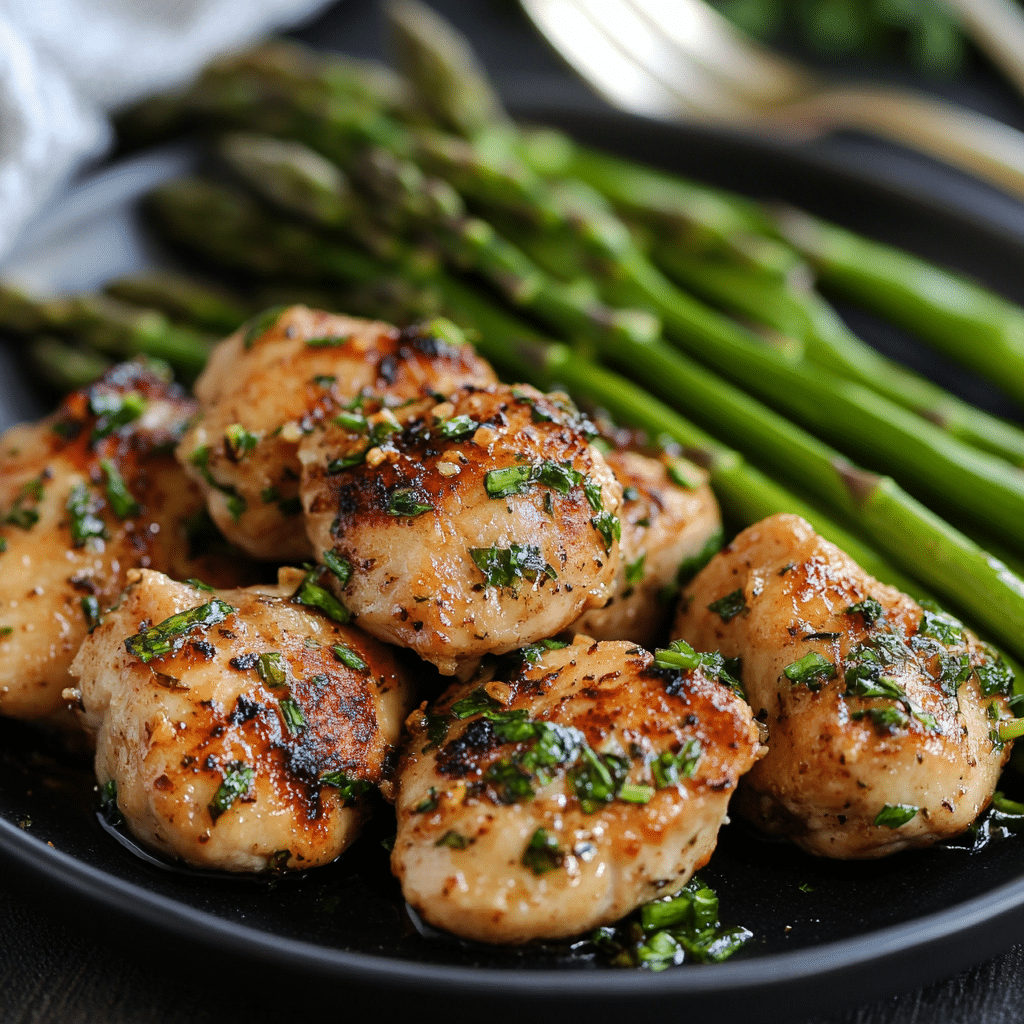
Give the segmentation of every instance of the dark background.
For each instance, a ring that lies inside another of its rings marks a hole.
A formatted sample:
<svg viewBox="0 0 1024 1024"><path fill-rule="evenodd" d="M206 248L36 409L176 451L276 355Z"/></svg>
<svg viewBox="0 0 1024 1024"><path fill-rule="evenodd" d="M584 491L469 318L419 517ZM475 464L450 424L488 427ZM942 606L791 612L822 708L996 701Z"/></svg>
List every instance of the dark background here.
<svg viewBox="0 0 1024 1024"><path fill-rule="evenodd" d="M6 1022L167 1022L171 1024L244 1021L259 1024L304 1018L333 1020L365 1015L382 1021L415 1015L453 1019L473 1015L505 1020L508 1008L463 1005L434 997L412 1005L397 992L361 990L345 983L330 983L255 964L152 929L72 895L11 862L0 861L0 1019ZM777 1019L818 1024L898 1024L969 1021L990 1024L1024 1020L1024 948L1019 947L935 985L859 1006L856 991L841 990L822 998L814 1015L783 1007L766 1008ZM517 106L599 110L601 105L533 32L513 0L432 0L433 5L467 32L504 97ZM1024 238L1024 205L957 173L874 140L841 136L809 144L810 151L956 206ZM380 55L384 42L379 4L365 0L347 0L295 33L318 45L358 54ZM969 77L947 82L918 83L973 108L1024 128L1024 106L982 61L975 60ZM870 71L900 82L915 82L911 74L898 67L874 66ZM514 1020L549 1020L542 1005L515 1008ZM623 1007L625 1017L651 1012Z"/></svg>

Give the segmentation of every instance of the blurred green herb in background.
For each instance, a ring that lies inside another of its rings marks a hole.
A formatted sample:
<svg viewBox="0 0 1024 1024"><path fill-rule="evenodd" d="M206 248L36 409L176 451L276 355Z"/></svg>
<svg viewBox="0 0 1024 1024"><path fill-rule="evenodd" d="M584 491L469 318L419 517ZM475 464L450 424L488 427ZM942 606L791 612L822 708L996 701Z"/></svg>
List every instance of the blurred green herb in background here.
<svg viewBox="0 0 1024 1024"><path fill-rule="evenodd" d="M772 43L792 43L822 57L894 58L910 62L918 71L935 76L950 76L964 68L968 53L965 39L954 17L936 0L713 0L718 9L736 25L753 36Z"/></svg>

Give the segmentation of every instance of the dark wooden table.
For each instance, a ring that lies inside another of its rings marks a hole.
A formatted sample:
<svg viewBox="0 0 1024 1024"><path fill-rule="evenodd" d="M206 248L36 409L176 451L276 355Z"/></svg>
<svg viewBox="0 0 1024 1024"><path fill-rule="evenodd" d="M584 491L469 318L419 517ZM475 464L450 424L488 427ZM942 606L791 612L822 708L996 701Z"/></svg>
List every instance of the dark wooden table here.
<svg viewBox="0 0 1024 1024"><path fill-rule="evenodd" d="M279 1024L283 1020L350 1020L366 1014L371 1020L395 1020L399 1011L385 991L364 992L275 972L151 929L71 895L14 864L0 860L0 1019L6 1024L115 1024L144 1021L160 1024ZM1001 1024L1024 1020L1024 946L924 988L856 1006L856 993L836 993L836 1003L823 1007L811 1018L775 1007L777 1019L818 1024ZM513 0L431 0L471 37L505 97L521 104L589 108L601 106L534 34ZM1024 237L1024 205L933 163L870 140L840 136L812 144L812 150L947 199ZM370 0L347 0L299 31L300 35L323 46L360 54L381 54L382 38L380 8ZM992 76L983 75L935 88L960 102L1024 127L1024 105ZM521 1014L531 1019L549 1019L540 1005ZM424 1006L416 1012L430 1018L444 1006Z"/></svg>

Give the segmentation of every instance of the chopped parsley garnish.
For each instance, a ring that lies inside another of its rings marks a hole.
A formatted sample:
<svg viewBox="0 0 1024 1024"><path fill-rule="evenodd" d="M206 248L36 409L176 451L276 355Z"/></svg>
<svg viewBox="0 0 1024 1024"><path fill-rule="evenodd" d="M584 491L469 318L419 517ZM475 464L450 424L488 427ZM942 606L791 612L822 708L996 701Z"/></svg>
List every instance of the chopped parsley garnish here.
<svg viewBox="0 0 1024 1024"><path fill-rule="evenodd" d="M331 475L335 475L355 466L362 464L365 460L366 454L369 448L366 448L358 452L331 460L326 467L326 472Z"/></svg>
<svg viewBox="0 0 1024 1024"><path fill-rule="evenodd" d="M591 519L591 525L597 530L603 541L606 552L610 552L613 543L621 539L621 524L618 518L608 511L601 511Z"/></svg>
<svg viewBox="0 0 1024 1024"><path fill-rule="evenodd" d="M568 772L568 781L584 813L594 813L603 805L614 800L625 780L629 765L627 761L614 755L599 756L584 740L580 746L576 762Z"/></svg>
<svg viewBox="0 0 1024 1024"><path fill-rule="evenodd" d="M222 782L208 806L211 817L215 823L220 815L229 810L236 800L243 797L249 792L255 773L253 768L240 761L232 761L225 766Z"/></svg>
<svg viewBox="0 0 1024 1024"><path fill-rule="evenodd" d="M98 599L92 595L86 595L81 598L80 605L90 632L96 628L101 622L100 608Z"/></svg>
<svg viewBox="0 0 1024 1024"><path fill-rule="evenodd" d="M530 465L520 465L489 471L485 477L485 488L489 497L493 499L503 498L516 494L525 493L530 487L534 479L534 467Z"/></svg>
<svg viewBox="0 0 1024 1024"><path fill-rule="evenodd" d="M20 489L12 504L11 508L3 520L5 524L12 525L26 531L31 529L39 520L39 514L35 506L42 501L44 493L44 481L48 475L44 472L37 477L25 483Z"/></svg>
<svg viewBox="0 0 1024 1024"><path fill-rule="evenodd" d="M347 645L340 642L332 646L332 652L337 660L341 663L354 670L365 673L369 671L369 666L365 660L355 651Z"/></svg>
<svg viewBox="0 0 1024 1024"><path fill-rule="evenodd" d="M288 664L283 654L279 652L266 652L259 655L255 666L258 674L265 684L271 688L288 686Z"/></svg>
<svg viewBox="0 0 1024 1024"><path fill-rule="evenodd" d="M862 601L849 606L845 610L845 615L860 615L863 620L865 627L870 629L877 621L884 619L885 613L882 604L873 598L868 598Z"/></svg>
<svg viewBox="0 0 1024 1024"><path fill-rule="evenodd" d="M537 828L526 847L521 860L523 865L530 868L534 874L538 876L562 867L565 859L565 855L560 848L557 839L542 828Z"/></svg>
<svg viewBox="0 0 1024 1024"><path fill-rule="evenodd" d="M345 343L349 340L350 336L346 335L328 336L310 338L306 340L307 347L316 348L326 348L337 347Z"/></svg>
<svg viewBox="0 0 1024 1024"><path fill-rule="evenodd" d="M624 578L626 583L631 586L639 583L643 580L645 568L646 556L646 552L643 552L635 561L626 564L624 572Z"/></svg>
<svg viewBox="0 0 1024 1024"><path fill-rule="evenodd" d="M623 801L642 805L647 803L653 798L655 791L653 787L647 785L624 782L618 790L617 798Z"/></svg>
<svg viewBox="0 0 1024 1024"><path fill-rule="evenodd" d="M419 501L415 489L405 488L394 491L390 496L387 511L389 515L400 517L416 517L434 509L433 505Z"/></svg>
<svg viewBox="0 0 1024 1024"><path fill-rule="evenodd" d="M904 728L909 724L909 716L900 707L887 707L863 709L851 713L851 719L860 720L867 717L879 728L893 729Z"/></svg>
<svg viewBox="0 0 1024 1024"><path fill-rule="evenodd" d="M342 624L348 624L351 620L351 615L341 602L328 590L318 584L324 570L318 569L312 569L304 578L298 589L291 598L293 602L318 609L334 620Z"/></svg>
<svg viewBox="0 0 1024 1024"><path fill-rule="evenodd" d="M524 578L534 583L544 576L557 581L557 573L551 565L545 562L539 548L532 545L513 544L508 547L470 548L469 553L475 564L483 575L488 586L510 589L516 596Z"/></svg>
<svg viewBox="0 0 1024 1024"><path fill-rule="evenodd" d="M10 637L14 631L13 627L9 626L2 626L0 629L0 639L4 639Z"/></svg>
<svg viewBox="0 0 1024 1024"><path fill-rule="evenodd" d="M568 495L573 487L582 484L589 502L597 511L602 508L600 500L600 486L573 468L571 462L558 463L551 461L544 461L539 463L518 465L490 471L485 475L485 489L491 499L501 499L517 494L527 493L535 483L551 489L562 495ZM596 486L597 504L593 504Z"/></svg>
<svg viewBox="0 0 1024 1024"><path fill-rule="evenodd" d="M429 813L435 810L438 806L438 795L434 786L429 787L429 794L427 798L420 802L417 806L413 808L413 813Z"/></svg>
<svg viewBox="0 0 1024 1024"><path fill-rule="evenodd" d="M738 676L740 659L725 659L719 652L696 652L689 644L682 640L675 640L666 648L655 650L654 666L664 671L688 671L700 668L710 675L717 677L720 683L729 687L745 699L743 688Z"/></svg>
<svg viewBox="0 0 1024 1024"><path fill-rule="evenodd" d="M744 928L723 928L719 921L719 904L715 892L694 877L679 894L646 903L627 920L616 925L601 928L591 934L591 942L613 967L638 968L658 972L688 960L703 963L724 961L752 938L752 933Z"/></svg>
<svg viewBox="0 0 1024 1024"><path fill-rule="evenodd" d="M835 677L837 673L836 665L817 652L810 652L799 660L787 666L784 670L784 675L795 685L805 685L810 691L819 691L824 682Z"/></svg>
<svg viewBox="0 0 1024 1024"><path fill-rule="evenodd" d="M985 696L1003 695L1008 696L1012 694L1015 680L1015 674L1013 670L996 650L986 647L986 653L990 660L986 663L978 666L975 670L978 676L981 694Z"/></svg>
<svg viewBox="0 0 1024 1024"><path fill-rule="evenodd" d="M368 430L368 424L366 418L359 412L355 410L344 410L335 417L333 422L337 425L349 431L362 434Z"/></svg>
<svg viewBox="0 0 1024 1024"><path fill-rule="evenodd" d="M351 577L352 569L350 562L332 550L325 550L322 554L323 563L332 571L339 581L341 586L345 586Z"/></svg>
<svg viewBox="0 0 1024 1024"><path fill-rule="evenodd" d="M963 644L965 640L962 623L947 613L925 609L920 620L919 633L924 636L934 638L946 646Z"/></svg>
<svg viewBox="0 0 1024 1024"><path fill-rule="evenodd" d="M92 391L89 400L89 411L98 418L90 438L90 444L94 446L119 428L139 418L147 407L148 403L145 396L137 392L131 392L124 395L110 392Z"/></svg>
<svg viewBox="0 0 1024 1024"><path fill-rule="evenodd" d="M465 849L470 845L470 841L460 833L454 830L448 830L433 844L437 847L447 847L452 849L461 850Z"/></svg>
<svg viewBox="0 0 1024 1024"><path fill-rule="evenodd" d="M522 647L510 653L509 657L513 657L529 665L536 665L547 651L563 649L569 644L558 640L545 639Z"/></svg>
<svg viewBox="0 0 1024 1024"><path fill-rule="evenodd" d="M106 524L97 514L103 507L102 503L89 489L85 484L77 484L72 488L66 503L66 510L70 517L70 531L74 547L83 547L90 538L103 538L107 536Z"/></svg>
<svg viewBox="0 0 1024 1024"><path fill-rule="evenodd" d="M677 784L682 778L691 778L703 754L703 749L699 739L691 738L684 743L678 752L674 754L670 751L663 751L657 758L653 759L650 766L656 786L660 789Z"/></svg>
<svg viewBox="0 0 1024 1024"><path fill-rule="evenodd" d="M239 495L233 486L220 484L213 476L209 468L209 462L211 454L211 446L202 446L194 451L189 457L188 462L193 466L198 469L202 477L209 486L225 495L227 509L236 523L247 508L247 500Z"/></svg>
<svg viewBox="0 0 1024 1024"><path fill-rule="evenodd" d="M913 805L905 804L890 805L886 804L874 819L874 825L893 829L897 829L908 823L917 815L919 808Z"/></svg>
<svg viewBox="0 0 1024 1024"><path fill-rule="evenodd" d="M372 789L372 784L366 780L350 778L341 770L324 773L320 778L321 784L337 789L343 805L347 806Z"/></svg>
<svg viewBox="0 0 1024 1024"><path fill-rule="evenodd" d="M640 491L634 486L630 485L623 489L623 502L633 502L639 500L640 496Z"/></svg>
<svg viewBox="0 0 1024 1024"><path fill-rule="evenodd" d="M599 512L603 511L602 489L600 484L586 476L583 480L583 489L588 502L593 510ZM618 539L618 532L616 536Z"/></svg>
<svg viewBox="0 0 1024 1024"><path fill-rule="evenodd" d="M224 442L225 452L232 461L238 462L258 445L260 437L250 432L239 423L228 425L224 433Z"/></svg>
<svg viewBox="0 0 1024 1024"><path fill-rule="evenodd" d="M105 491L109 505L116 515L122 520L138 515L141 509L138 503L133 497L127 487L117 467L111 459L103 459L100 464L106 479Z"/></svg>
<svg viewBox="0 0 1024 1024"><path fill-rule="evenodd" d="M726 623L748 610L744 590L740 588L707 605L707 609L716 614Z"/></svg>
<svg viewBox="0 0 1024 1024"><path fill-rule="evenodd" d="M193 587L208 592L215 592L215 588L201 580L197 578L187 578L184 582Z"/></svg>
<svg viewBox="0 0 1024 1024"><path fill-rule="evenodd" d="M701 486L703 481L694 468L684 461L677 460L668 465L667 472L672 482L683 489L694 490Z"/></svg>
<svg viewBox="0 0 1024 1024"><path fill-rule="evenodd" d="M243 349L249 350L258 338L275 326L287 307L283 305L278 305L269 308L250 319L243 327Z"/></svg>
<svg viewBox="0 0 1024 1024"><path fill-rule="evenodd" d="M293 697L287 697L278 701L283 721L290 735L295 735L308 725L301 709Z"/></svg>
<svg viewBox="0 0 1024 1024"><path fill-rule="evenodd" d="M115 779L110 779L100 787L100 809L107 821L112 824L120 824L122 817L118 804L118 787Z"/></svg>
<svg viewBox="0 0 1024 1024"><path fill-rule="evenodd" d="M457 719L462 720L485 711L492 711L501 707L500 702L489 696L482 686L472 691L468 696L459 700L452 705L451 711Z"/></svg>
<svg viewBox="0 0 1024 1024"><path fill-rule="evenodd" d="M431 434L443 440L460 440L470 436L479 428L479 423L467 415L459 415L436 424L431 430Z"/></svg>
<svg viewBox="0 0 1024 1024"><path fill-rule="evenodd" d="M205 629L222 621L235 612L234 608L219 599L214 599L207 604L181 612L125 640L126 650L145 664L180 648L188 632L197 627Z"/></svg>

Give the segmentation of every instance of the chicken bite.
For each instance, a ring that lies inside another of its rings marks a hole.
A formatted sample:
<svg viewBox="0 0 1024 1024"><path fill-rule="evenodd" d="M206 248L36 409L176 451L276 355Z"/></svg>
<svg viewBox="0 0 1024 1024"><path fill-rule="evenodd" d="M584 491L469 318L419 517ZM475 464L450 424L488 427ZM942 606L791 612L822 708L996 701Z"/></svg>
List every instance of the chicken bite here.
<svg viewBox="0 0 1024 1024"><path fill-rule="evenodd" d="M300 515L298 447L303 435L365 394L396 404L438 393L446 395L465 383L489 384L496 379L492 368L467 345L453 344L418 326L401 331L387 324L331 314L301 306L271 309L219 344L194 388L203 410L179 445L178 458L205 493L210 515L227 538L255 557L279 560L304 558L311 553Z"/></svg>
<svg viewBox="0 0 1024 1024"><path fill-rule="evenodd" d="M330 863L353 841L367 812L366 794L371 787L389 785L403 720L412 705L412 689L391 651L358 630L339 623L307 601L334 611L327 594L316 592L300 570L281 569L278 585L212 592L146 570L133 572L121 603L86 640L72 666L83 723L96 737L96 774L101 785L112 788L127 825L145 845L196 866L234 871L297 870Z"/></svg>
<svg viewBox="0 0 1024 1024"><path fill-rule="evenodd" d="M600 452L589 443L590 424L562 397L546 396L532 388L494 385L484 388L469 386L428 410L412 411L403 426L387 411L344 427L335 424L305 440L301 452L307 529L317 555L333 563L332 585L348 609L371 635L411 649L447 674L470 670L484 653L501 653L558 632L588 608L605 604L619 564L619 520L622 490Z"/></svg>
<svg viewBox="0 0 1024 1024"><path fill-rule="evenodd" d="M616 920L651 898L676 893L711 856L736 782L760 753L759 731L745 702L716 678L716 660L697 657L688 670L659 666L652 655L628 642L597 642L578 636L570 646L547 641L506 656L491 680L453 686L431 706L424 705L408 719L409 736L399 765L398 830L391 863L406 899L427 922L468 938L491 943L520 943L536 938L565 938Z"/></svg>
<svg viewBox="0 0 1024 1024"><path fill-rule="evenodd" d="M734 808L768 833L785 836L813 854L837 858L874 858L962 833L987 806L1009 753L993 731L999 718L1007 717L1013 675L997 654L946 613L925 609L911 598L871 578L843 552L819 536L797 515L776 515L745 530L695 578L686 591L673 632L699 649L718 649L728 658L742 658L742 682L755 713L768 727L770 753L744 778Z"/></svg>
<svg viewBox="0 0 1024 1024"><path fill-rule="evenodd" d="M687 581L722 545L722 526L719 508L704 471L683 459L661 460L628 450L613 450L605 456L625 492L620 520L622 525L620 565L612 597L605 607L589 610L567 628L569 633L587 635L600 640L627 639L649 648L667 633L674 598L664 598L678 580Z"/></svg>
<svg viewBox="0 0 1024 1024"><path fill-rule="evenodd" d="M222 557L192 557L189 526L203 513L203 500L176 464L171 450L196 407L158 371L140 362L113 367L97 384L67 396L54 414L39 422L16 426L0 437L0 714L23 719L45 719L72 725L60 693L69 685L68 665L102 610L117 598L132 567L151 567L181 577L201 577L232 586L245 569Z"/></svg>

